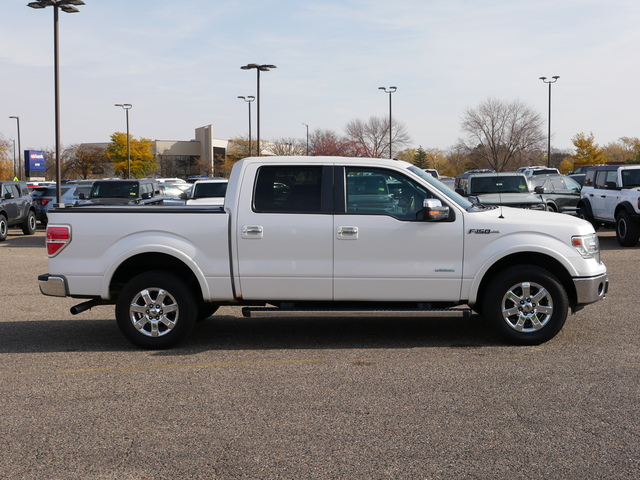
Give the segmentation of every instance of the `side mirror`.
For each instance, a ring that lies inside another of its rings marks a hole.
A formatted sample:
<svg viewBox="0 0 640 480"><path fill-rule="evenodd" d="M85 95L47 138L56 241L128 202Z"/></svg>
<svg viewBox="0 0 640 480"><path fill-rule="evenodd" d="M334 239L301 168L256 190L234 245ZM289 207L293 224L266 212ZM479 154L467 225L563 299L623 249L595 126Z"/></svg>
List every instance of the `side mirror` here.
<svg viewBox="0 0 640 480"><path fill-rule="evenodd" d="M443 206L439 199L424 199L423 203L422 216L422 220L427 221L439 221L448 219L449 215L449 206Z"/></svg>
<svg viewBox="0 0 640 480"><path fill-rule="evenodd" d="M78 198L81 200L85 200L86 198L86 197L85 193L79 193Z"/></svg>
<svg viewBox="0 0 640 480"><path fill-rule="evenodd" d="M544 194L544 187L540 186L536 186L534 189L534 192L537 194Z"/></svg>
<svg viewBox="0 0 640 480"><path fill-rule="evenodd" d="M188 198L187 194L185 192L181 192L179 195L179 198L182 200L187 200Z"/></svg>
<svg viewBox="0 0 640 480"><path fill-rule="evenodd" d="M455 192L462 196L466 196L466 194L464 190L461 188L459 187L455 189Z"/></svg>
<svg viewBox="0 0 640 480"><path fill-rule="evenodd" d="M141 199L149 199L153 196L152 195L150 192L146 192L141 195Z"/></svg>
<svg viewBox="0 0 640 480"><path fill-rule="evenodd" d="M9 200L13 198L14 198L12 193L5 193L4 198L5 200Z"/></svg>

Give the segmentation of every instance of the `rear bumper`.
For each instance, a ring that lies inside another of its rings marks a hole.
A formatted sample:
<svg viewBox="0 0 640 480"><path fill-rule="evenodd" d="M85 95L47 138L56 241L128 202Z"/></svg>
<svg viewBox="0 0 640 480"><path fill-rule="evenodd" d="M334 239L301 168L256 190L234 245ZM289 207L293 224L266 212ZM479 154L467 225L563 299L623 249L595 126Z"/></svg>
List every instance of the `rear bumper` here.
<svg viewBox="0 0 640 480"><path fill-rule="evenodd" d="M609 283L608 277L606 273L595 277L579 278L574 278L573 280L576 291L576 308L573 310L578 310L587 305L598 301L604 298L608 291Z"/></svg>
<svg viewBox="0 0 640 480"><path fill-rule="evenodd" d="M38 276L39 287L42 294L49 296L64 297L68 296L68 288L66 278L63 276L52 275L47 273Z"/></svg>

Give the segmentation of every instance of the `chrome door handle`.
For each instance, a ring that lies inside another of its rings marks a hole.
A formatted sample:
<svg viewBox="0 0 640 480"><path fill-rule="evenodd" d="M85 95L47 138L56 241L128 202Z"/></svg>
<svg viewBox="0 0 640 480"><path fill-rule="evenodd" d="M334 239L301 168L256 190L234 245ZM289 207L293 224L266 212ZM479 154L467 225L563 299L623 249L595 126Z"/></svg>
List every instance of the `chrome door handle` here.
<svg viewBox="0 0 640 480"><path fill-rule="evenodd" d="M242 235L241 233L242 238L254 239L257 238L263 238L263 227L255 225L246 225L242 227Z"/></svg>

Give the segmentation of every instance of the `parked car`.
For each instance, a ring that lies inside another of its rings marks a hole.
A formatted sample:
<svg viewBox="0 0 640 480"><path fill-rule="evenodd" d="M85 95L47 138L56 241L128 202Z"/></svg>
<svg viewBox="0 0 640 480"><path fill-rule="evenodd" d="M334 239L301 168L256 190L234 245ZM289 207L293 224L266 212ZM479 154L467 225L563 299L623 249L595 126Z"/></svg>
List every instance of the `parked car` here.
<svg viewBox="0 0 640 480"><path fill-rule="evenodd" d="M36 212L36 217L42 225L47 225L48 221L48 212L57 201L57 189L54 185L47 187L38 187L33 190L32 194ZM68 183L61 186L61 203L68 205L76 205L80 199L80 194L88 196L92 187L93 181L87 182L75 184Z"/></svg>
<svg viewBox="0 0 640 480"><path fill-rule="evenodd" d="M583 165L576 168L571 172L569 173L574 174L586 174L587 169L597 166L604 166L601 164L594 164L592 165Z"/></svg>
<svg viewBox="0 0 640 480"><path fill-rule="evenodd" d="M554 174L559 175L560 173L557 168L539 167L527 167L517 173L523 173L525 176L530 177L540 175L545 175Z"/></svg>
<svg viewBox="0 0 640 480"><path fill-rule="evenodd" d="M26 182L16 181L0 181L0 241L4 241L8 234L8 228L13 227L20 227L25 235L31 235L35 233L36 229L36 220L35 207L33 204L33 200Z"/></svg>
<svg viewBox="0 0 640 480"><path fill-rule="evenodd" d="M158 184L152 179L139 179L131 180L112 179L108 180L99 180L95 181L88 196L81 194L78 205L123 205L162 204L163 200L160 194Z"/></svg>
<svg viewBox="0 0 640 480"><path fill-rule="evenodd" d="M222 178L210 178L203 180L198 180L186 191L181 196L181 198L186 201L186 205L223 205L228 183L228 179Z"/></svg>
<svg viewBox="0 0 640 480"><path fill-rule="evenodd" d="M640 239L640 165L604 165L606 166L591 167L587 171L578 206L578 213L580 217L590 222L596 230L601 226L616 228L616 236L620 246L631 247L636 246Z"/></svg>
<svg viewBox="0 0 640 480"><path fill-rule="evenodd" d="M192 185L185 182L182 183L160 183L158 187L159 187L160 196L164 197L163 198L163 205L186 205L186 200L182 198L182 194L190 188L192 188Z"/></svg>
<svg viewBox="0 0 640 480"><path fill-rule="evenodd" d="M580 195L581 185L570 177L562 175L538 175L532 177L529 181L531 188L535 193L540 195L545 202L548 211L572 214L577 215L577 206L580 199Z"/></svg>
<svg viewBox="0 0 640 480"><path fill-rule="evenodd" d="M491 206L504 206L537 210L546 210L546 205L540 195L534 194L530 192L526 176L522 173L510 172L476 173L467 175L463 174L456 179L457 183L456 192L468 198L471 202Z"/></svg>

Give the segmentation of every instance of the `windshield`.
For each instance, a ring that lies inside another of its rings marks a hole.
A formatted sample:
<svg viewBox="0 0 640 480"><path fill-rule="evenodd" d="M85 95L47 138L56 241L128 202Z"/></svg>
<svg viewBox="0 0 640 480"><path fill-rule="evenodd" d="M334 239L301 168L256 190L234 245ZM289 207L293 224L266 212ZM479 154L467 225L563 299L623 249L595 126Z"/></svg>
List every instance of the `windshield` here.
<svg viewBox="0 0 640 480"><path fill-rule="evenodd" d="M630 169L626 170L622 170L621 174L622 178L622 184L625 188L629 187L633 187L640 186L640 169Z"/></svg>
<svg viewBox="0 0 640 480"><path fill-rule="evenodd" d="M431 175L419 168L414 166L412 166L407 169L417 175L427 182L429 184L441 192L461 207L466 210L474 206L473 204L450 188Z"/></svg>
<svg viewBox="0 0 640 480"><path fill-rule="evenodd" d="M138 197L138 182L134 181L114 181L112 182L97 182L93 187L91 194L91 198L123 198Z"/></svg>
<svg viewBox="0 0 640 480"><path fill-rule="evenodd" d="M528 187L525 177L518 175L512 176L483 176L473 177L469 179L469 193L472 195L495 193L528 193Z"/></svg>

